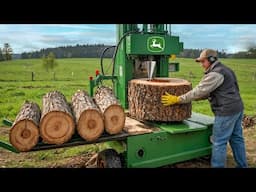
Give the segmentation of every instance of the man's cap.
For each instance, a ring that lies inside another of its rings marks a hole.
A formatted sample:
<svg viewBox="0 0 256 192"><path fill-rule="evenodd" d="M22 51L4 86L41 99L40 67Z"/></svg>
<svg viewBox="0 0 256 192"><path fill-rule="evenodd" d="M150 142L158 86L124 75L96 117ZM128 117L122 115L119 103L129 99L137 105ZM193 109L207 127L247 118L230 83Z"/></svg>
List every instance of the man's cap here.
<svg viewBox="0 0 256 192"><path fill-rule="evenodd" d="M210 49L207 49L203 50L200 54L200 56L194 61L199 62L211 56L214 57L218 58L217 57L217 52L214 50Z"/></svg>

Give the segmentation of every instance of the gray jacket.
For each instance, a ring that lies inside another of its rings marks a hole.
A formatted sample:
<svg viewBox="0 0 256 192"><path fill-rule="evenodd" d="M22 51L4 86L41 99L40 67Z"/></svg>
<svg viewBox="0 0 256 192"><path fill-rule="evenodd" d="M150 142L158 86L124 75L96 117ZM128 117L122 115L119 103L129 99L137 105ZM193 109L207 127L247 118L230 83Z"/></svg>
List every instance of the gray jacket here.
<svg viewBox="0 0 256 192"><path fill-rule="evenodd" d="M234 114L243 110L243 104L239 93L239 89L236 77L233 71L229 68L222 64L218 61L214 62L208 69L198 85L193 89L185 94L180 96L180 103L187 103L196 100L208 99L211 104L211 108L215 115L223 116L230 115Z"/></svg>

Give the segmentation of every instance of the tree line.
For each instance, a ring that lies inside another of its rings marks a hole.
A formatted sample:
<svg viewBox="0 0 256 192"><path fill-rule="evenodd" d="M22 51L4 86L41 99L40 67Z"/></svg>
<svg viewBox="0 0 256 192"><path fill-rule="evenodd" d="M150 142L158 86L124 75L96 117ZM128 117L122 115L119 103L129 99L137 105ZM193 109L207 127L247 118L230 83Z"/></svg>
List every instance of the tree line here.
<svg viewBox="0 0 256 192"><path fill-rule="evenodd" d="M29 52L24 52L20 55L22 59L37 58L42 58L52 53L54 54L56 58L99 58L105 48L109 47L109 45L99 44L92 44L80 45L78 44L74 46L63 46L54 48L50 48L40 49L39 51ZM233 54L229 54L224 51L226 50L217 50L218 56L220 58L256 58L256 48L251 48L247 50L249 51L241 51ZM200 54L203 49L185 49L176 57L189 58L197 58ZM109 58L113 57L114 49L110 49L105 53L104 57ZM1 59L1 53L0 55L0 61Z"/></svg>
<svg viewBox="0 0 256 192"><path fill-rule="evenodd" d="M199 57L199 56L203 49L184 49L178 56L178 57L187 58L195 58ZM228 55L224 50L216 50L219 58L224 58L231 57L229 53Z"/></svg>
<svg viewBox="0 0 256 192"><path fill-rule="evenodd" d="M47 55L49 55L49 53L53 53L54 54L56 58L96 58L100 57L101 54L105 48L110 47L107 45L102 44L98 44L88 45L90 44L84 45L80 45L78 44L74 46L64 46L53 48L40 49L39 51L29 52L24 52L21 54L21 58L23 59L36 58L41 58ZM111 50L108 50L104 56L104 57L111 58L114 52L114 49L109 49Z"/></svg>
<svg viewBox="0 0 256 192"><path fill-rule="evenodd" d="M56 57L57 58L99 58L105 48L109 47L109 45L100 44L88 45L90 44L84 45L80 45L78 44L74 46L63 46L55 48L50 48L42 49L38 51L30 52L24 52L20 55L22 59L37 58L41 58L50 53L53 53ZM178 57L189 58L195 58L199 56L202 49L184 49L178 56L177 54ZM113 57L114 49L110 49L105 53L104 57L109 58ZM217 51L220 58L223 58L230 57L230 55L226 54L224 50L220 50L222 51Z"/></svg>

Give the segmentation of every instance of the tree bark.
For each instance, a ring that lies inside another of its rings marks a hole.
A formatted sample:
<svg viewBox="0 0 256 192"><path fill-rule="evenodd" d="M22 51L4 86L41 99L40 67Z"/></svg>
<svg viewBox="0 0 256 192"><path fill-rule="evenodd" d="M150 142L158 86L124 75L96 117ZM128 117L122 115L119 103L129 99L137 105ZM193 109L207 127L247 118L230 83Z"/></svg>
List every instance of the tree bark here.
<svg viewBox="0 0 256 192"><path fill-rule="evenodd" d="M139 120L164 121L162 122L177 121L181 121L190 117L192 108L191 103L185 104L177 104L170 106L163 106L161 102L161 96L167 92L174 95L179 96L191 90L192 86L190 82L182 79L172 78L156 78L150 81L147 79L134 79L129 82L128 89L128 94L129 112L132 117Z"/></svg>
<svg viewBox="0 0 256 192"><path fill-rule="evenodd" d="M69 140L72 136L74 133L75 129L75 125L71 109L66 100L65 96L61 93L57 91L54 91L47 93L43 98L42 115L40 125L40 134L43 139L43 142L51 144L62 144Z"/></svg>
<svg viewBox="0 0 256 192"><path fill-rule="evenodd" d="M103 116L100 110L93 100L88 94L87 92L78 90L72 97L72 108L77 126L77 130L80 136L86 140L91 141L95 140L100 137L104 130L104 125Z"/></svg>
<svg viewBox="0 0 256 192"><path fill-rule="evenodd" d="M22 106L14 122L10 131L9 138L10 142L17 150L22 151L28 151L32 149L38 142L39 138L39 124L41 113L39 106L36 103L32 102L25 101L25 102Z"/></svg>
<svg viewBox="0 0 256 192"><path fill-rule="evenodd" d="M101 87L100 87L96 90L94 100L95 98L96 103L99 107L104 116L104 123L106 132L110 134L116 134L121 132L124 127L125 121L125 115L123 107L122 107L110 88L103 86Z"/></svg>

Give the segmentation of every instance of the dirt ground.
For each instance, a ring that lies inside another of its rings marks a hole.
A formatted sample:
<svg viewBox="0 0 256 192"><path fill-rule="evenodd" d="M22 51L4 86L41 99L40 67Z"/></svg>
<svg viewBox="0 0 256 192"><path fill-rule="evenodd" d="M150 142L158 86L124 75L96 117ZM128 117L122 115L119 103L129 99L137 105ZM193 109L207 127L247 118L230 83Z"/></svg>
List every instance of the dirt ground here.
<svg viewBox="0 0 256 192"><path fill-rule="evenodd" d="M96 158L97 154L93 151L89 151L81 154L81 153L76 154L71 157L67 157L59 158L55 159L53 153L53 158L48 160L42 156L42 152L38 156L38 152L24 153L16 154L0 148L0 168L17 167L39 167L62 168L92 168L96 167ZM250 167L256 168L256 126L254 125L253 127L245 128L244 130L244 134L246 145L247 156L249 168ZM172 164L173 165L164 166L164 168L210 168L210 155L202 158L192 160L180 163ZM227 157L227 167L231 168L235 167L235 164L230 146L228 144ZM0 135L8 136L9 130L11 128L4 127L0 127ZM52 152L57 154L61 151L56 150Z"/></svg>

